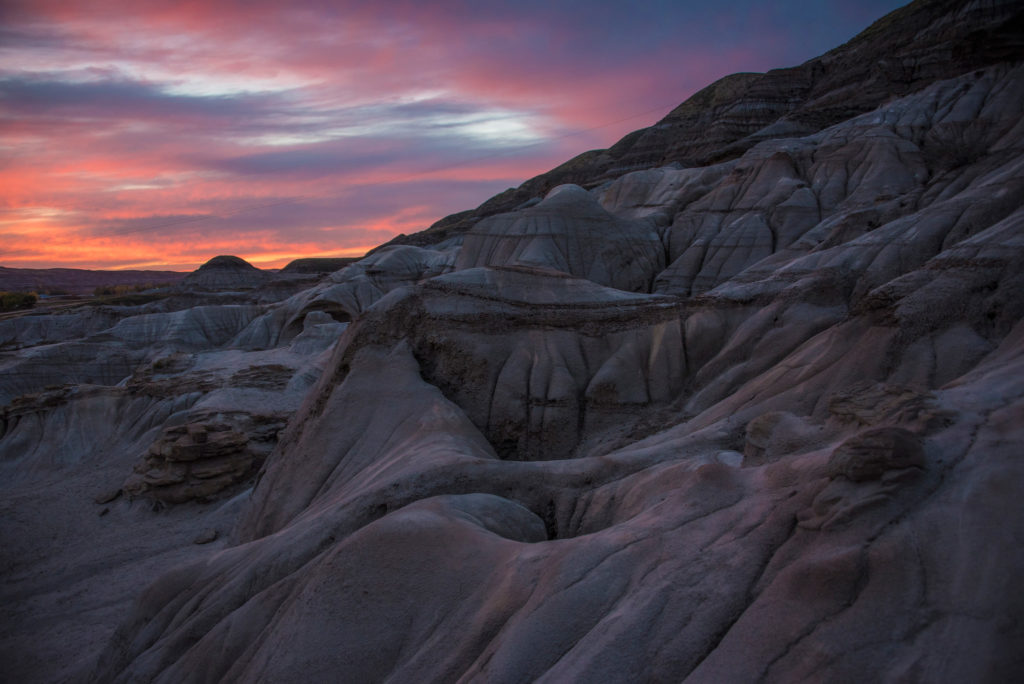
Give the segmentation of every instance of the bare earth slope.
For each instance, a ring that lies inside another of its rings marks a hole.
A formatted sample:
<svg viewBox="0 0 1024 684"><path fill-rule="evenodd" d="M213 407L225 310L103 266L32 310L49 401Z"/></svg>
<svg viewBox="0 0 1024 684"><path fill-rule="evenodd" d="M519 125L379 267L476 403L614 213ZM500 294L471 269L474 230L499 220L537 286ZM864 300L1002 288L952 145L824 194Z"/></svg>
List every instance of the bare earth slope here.
<svg viewBox="0 0 1024 684"><path fill-rule="evenodd" d="M19 681L171 682L1014 681L1024 677L1024 520L1019 513L1024 490L1024 221L1024 69L1019 54L992 54L961 39L975 27L1004 26L1017 9L1010 3L916 3L884 20L880 29L909 32L946 26L979 67L934 78L825 125L754 141L735 157L644 168L586 187L560 186L524 206L482 220L464 238L427 232L420 245L388 246L285 299L160 312L110 312L107 322L80 323L84 339L66 339L44 324L16 331L3 353L7 397L0 440L5 524L4 657ZM78 384L19 397L31 383L43 384L62 351ZM102 486L125 492L105 505L84 500ZM259 462L214 492L206 484ZM78 645L60 668L52 663L71 638Z"/></svg>

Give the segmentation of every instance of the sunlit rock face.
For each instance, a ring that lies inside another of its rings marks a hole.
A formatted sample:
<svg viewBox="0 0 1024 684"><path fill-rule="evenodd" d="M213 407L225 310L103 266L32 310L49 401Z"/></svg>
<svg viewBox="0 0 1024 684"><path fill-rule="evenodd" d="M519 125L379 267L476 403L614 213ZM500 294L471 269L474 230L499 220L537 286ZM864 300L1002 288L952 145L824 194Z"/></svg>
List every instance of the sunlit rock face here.
<svg viewBox="0 0 1024 684"><path fill-rule="evenodd" d="M45 383L42 360L67 349L75 372L107 375L25 395L12 379L0 438L6 547L15 551L3 602L21 626L2 635L18 680L164 681L1014 681L1024 676L1024 597L1021 593L1024 472L1024 144L1024 65L977 47L977 69L945 78L933 60L951 59L931 43L913 72L922 83L874 101L882 81L864 81L872 103L825 125L757 140L733 159L641 169L592 186L568 185L482 221L461 237L386 247L273 304L215 305L178 312L122 312L76 323L90 347L40 323L9 333L4 360L26 387ZM986 31L1014 16L1011 4L922 4L888 18L873 31L961 35L966 20ZM865 58L864 42L828 57L836 67ZM46 659L68 648L57 627L82 647L58 668ZM62 548L41 553L33 545L38 535L57 536Z"/></svg>

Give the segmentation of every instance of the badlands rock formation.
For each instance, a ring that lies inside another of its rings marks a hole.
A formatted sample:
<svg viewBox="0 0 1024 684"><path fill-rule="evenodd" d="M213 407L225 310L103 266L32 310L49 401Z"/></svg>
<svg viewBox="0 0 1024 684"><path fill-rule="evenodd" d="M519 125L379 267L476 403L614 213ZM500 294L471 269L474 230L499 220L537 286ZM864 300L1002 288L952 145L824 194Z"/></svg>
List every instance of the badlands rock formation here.
<svg viewBox="0 0 1024 684"><path fill-rule="evenodd" d="M283 273L310 274L321 274L325 275L341 269L360 259L347 257L331 258L324 257L322 258L302 258L294 260L285 266L282 270Z"/></svg>
<svg viewBox="0 0 1024 684"><path fill-rule="evenodd" d="M1019 60L1024 48L1024 19L1016 0L916 0L880 20L846 44L799 66L760 73L735 74L717 81L685 101L655 125L631 133L607 150L592 150L487 201L475 209L446 217L422 234L398 237L395 242L426 245L468 230L481 218L508 211L563 184L574 183L590 189L632 171L678 164L690 168L735 159L763 140L798 137L815 133L940 80L956 77L998 62Z"/></svg>
<svg viewBox="0 0 1024 684"><path fill-rule="evenodd" d="M1024 519L1019 514L1024 480L1024 187L1024 64L1012 46L1021 11L1011 2L918 2L884 19L848 45L797 69L849 87L840 111L811 83L800 120L819 124L759 137L727 159L714 155L557 187L463 228L426 231L407 245L390 245L285 299L268 303L258 289L246 301L169 310L104 310L74 314L75 337L27 317L4 334L2 465L5 515L2 656L17 681L175 682L408 681L1014 681L1024 677ZM921 38L898 51L906 78L884 82L867 48L891 34ZM696 111L706 93L685 107L712 128L730 123L722 110Z"/></svg>
<svg viewBox="0 0 1024 684"><path fill-rule="evenodd" d="M201 266L198 270L184 278L182 285L189 288L204 290L216 290L249 289L262 285L270 276L266 273L261 271L242 259L228 255L221 255L211 259Z"/></svg>

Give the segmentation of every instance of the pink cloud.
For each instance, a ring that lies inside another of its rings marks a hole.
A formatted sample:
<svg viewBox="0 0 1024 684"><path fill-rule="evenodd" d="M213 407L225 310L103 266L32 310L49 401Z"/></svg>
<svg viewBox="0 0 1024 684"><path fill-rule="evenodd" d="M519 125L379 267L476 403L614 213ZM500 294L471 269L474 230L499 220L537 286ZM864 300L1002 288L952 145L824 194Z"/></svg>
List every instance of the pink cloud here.
<svg viewBox="0 0 1024 684"><path fill-rule="evenodd" d="M809 21L833 45L862 28L836 0L796 12L781 2L768 11L745 0L724 7L687 8L685 3L522 0L518 3L440 2L180 2L9 0L3 9L4 43L0 43L0 143L10 154L0 167L0 235L18 235L18 248L0 241L0 263L7 265L195 265L223 250L273 262L283 256L366 249L400 232L411 233L591 148L607 146L629 131L649 124L708 82L731 72L788 65ZM867 18L899 3L873 0L861 4Z"/></svg>

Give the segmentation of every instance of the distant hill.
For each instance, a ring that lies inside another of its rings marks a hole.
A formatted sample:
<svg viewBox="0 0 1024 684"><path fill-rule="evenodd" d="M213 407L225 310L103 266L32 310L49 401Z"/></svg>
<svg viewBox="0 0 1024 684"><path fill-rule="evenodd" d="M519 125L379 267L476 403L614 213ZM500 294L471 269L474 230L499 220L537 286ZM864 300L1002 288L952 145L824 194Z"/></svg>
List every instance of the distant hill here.
<svg viewBox="0 0 1024 684"><path fill-rule="evenodd" d="M335 258L321 257L311 257L309 258L302 258L294 260L285 266L281 272L291 274L312 274L331 273L351 264L359 260L359 258L353 257L339 257Z"/></svg>
<svg viewBox="0 0 1024 684"><path fill-rule="evenodd" d="M111 271L62 268L44 269L29 269L9 268L0 266L0 291L33 291L44 293L91 294L95 288L102 286L158 284L179 282L188 274L183 272L135 270Z"/></svg>
<svg viewBox="0 0 1024 684"><path fill-rule="evenodd" d="M190 288L202 290L217 290L250 289L264 284L271 275L234 255L221 255L213 258L185 277L182 284Z"/></svg>

